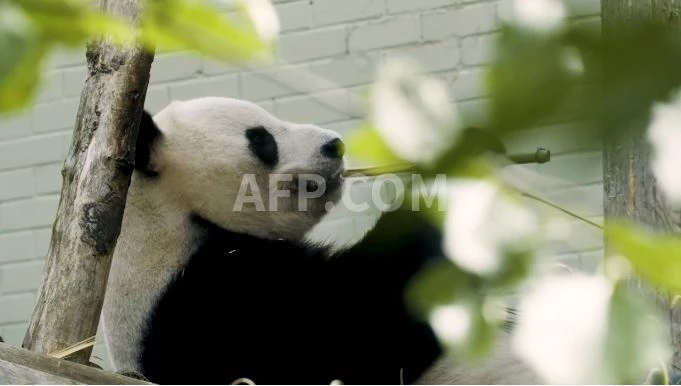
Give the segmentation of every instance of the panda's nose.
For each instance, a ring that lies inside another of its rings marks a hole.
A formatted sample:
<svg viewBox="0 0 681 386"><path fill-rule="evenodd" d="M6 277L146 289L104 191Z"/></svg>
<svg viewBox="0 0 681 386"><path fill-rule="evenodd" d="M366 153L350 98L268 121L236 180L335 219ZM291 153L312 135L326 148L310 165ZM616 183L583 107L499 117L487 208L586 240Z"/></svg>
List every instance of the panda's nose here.
<svg viewBox="0 0 681 386"><path fill-rule="evenodd" d="M338 159L343 157L345 152L345 147L343 142L339 138L335 138L324 144L321 148L321 153L326 157L331 158Z"/></svg>

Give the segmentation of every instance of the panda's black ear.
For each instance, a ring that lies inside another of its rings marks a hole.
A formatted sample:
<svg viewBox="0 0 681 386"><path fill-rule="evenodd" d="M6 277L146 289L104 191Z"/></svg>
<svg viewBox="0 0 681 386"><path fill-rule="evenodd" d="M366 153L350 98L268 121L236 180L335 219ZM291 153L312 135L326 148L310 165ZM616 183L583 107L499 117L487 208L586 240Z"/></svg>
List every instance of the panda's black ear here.
<svg viewBox="0 0 681 386"><path fill-rule="evenodd" d="M154 121L150 113L145 110L143 110L139 125L139 130L136 144L135 163L135 169L148 176L157 176L158 172L152 162L152 157L155 147L162 138L164 136Z"/></svg>

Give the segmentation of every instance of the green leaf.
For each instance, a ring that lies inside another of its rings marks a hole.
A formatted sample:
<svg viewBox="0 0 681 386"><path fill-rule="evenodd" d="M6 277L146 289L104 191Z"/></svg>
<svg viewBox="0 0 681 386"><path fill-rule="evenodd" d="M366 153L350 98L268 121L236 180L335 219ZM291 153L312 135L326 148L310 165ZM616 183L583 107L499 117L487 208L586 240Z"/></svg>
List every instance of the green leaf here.
<svg viewBox="0 0 681 386"><path fill-rule="evenodd" d="M630 290L621 282L615 289L610 302L609 319L609 327L605 342L604 363L600 381L604 384L640 384L651 370L664 364L671 354L671 348L667 336L668 328L652 302L646 302L641 295Z"/></svg>
<svg viewBox="0 0 681 386"><path fill-rule="evenodd" d="M8 112L15 111L29 104L37 91L42 79L43 65L49 51L49 45L43 43L33 50L21 60L12 73L0 83L0 112Z"/></svg>
<svg viewBox="0 0 681 386"><path fill-rule="evenodd" d="M104 35L112 39L114 43L123 44L128 44L133 42L136 36L136 29L127 23L93 8L86 3L66 0L27 0L21 3L28 15L40 29L45 41L59 43L72 46L79 45L89 39Z"/></svg>
<svg viewBox="0 0 681 386"><path fill-rule="evenodd" d="M157 46L157 51L173 50L194 50L211 57L222 60L263 58L269 55L271 48L269 44L261 39L252 24L247 24L240 26L224 17L214 8L195 2L175 0L149 2L147 13L142 27L144 41L151 46Z"/></svg>
<svg viewBox="0 0 681 386"><path fill-rule="evenodd" d="M352 158L356 158L369 163L380 165L400 164L406 163L393 152L385 142L375 127L367 124L351 133L345 141L347 152Z"/></svg>
<svg viewBox="0 0 681 386"><path fill-rule="evenodd" d="M677 235L655 234L639 226L626 222L609 222L605 227L607 241L621 254L630 261L635 271L644 278L656 285L681 294L681 240Z"/></svg>
<svg viewBox="0 0 681 386"><path fill-rule="evenodd" d="M18 66L28 57L38 44L38 34L31 21L24 13L22 9L11 3L5 2L0 2L0 52L5 54L0 55L0 86L15 72Z"/></svg>
<svg viewBox="0 0 681 386"><path fill-rule="evenodd" d="M496 59L487 72L487 84L491 98L492 121L495 128L508 131L525 128L553 114L570 92L573 85L572 78L563 60L566 47L560 39L560 34L556 37L536 37L507 27L502 30L496 53Z"/></svg>
<svg viewBox="0 0 681 386"><path fill-rule="evenodd" d="M406 302L412 311L419 315L426 317L434 309L439 306L443 306L477 293L480 287L480 279L467 273L459 268L453 263L446 259L440 259L426 265L416 276L408 286L406 294Z"/></svg>

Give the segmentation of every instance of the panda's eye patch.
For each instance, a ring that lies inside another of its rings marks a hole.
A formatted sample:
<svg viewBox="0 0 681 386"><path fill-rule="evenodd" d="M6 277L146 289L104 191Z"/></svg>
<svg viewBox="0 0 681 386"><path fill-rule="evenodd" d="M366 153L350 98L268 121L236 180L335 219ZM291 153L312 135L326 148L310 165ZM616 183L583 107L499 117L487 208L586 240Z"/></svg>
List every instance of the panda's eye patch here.
<svg viewBox="0 0 681 386"><path fill-rule="evenodd" d="M277 144L273 136L263 127L254 127L246 130L246 137L249 142L249 148L254 155L262 162L269 167L274 167L278 162L278 149Z"/></svg>

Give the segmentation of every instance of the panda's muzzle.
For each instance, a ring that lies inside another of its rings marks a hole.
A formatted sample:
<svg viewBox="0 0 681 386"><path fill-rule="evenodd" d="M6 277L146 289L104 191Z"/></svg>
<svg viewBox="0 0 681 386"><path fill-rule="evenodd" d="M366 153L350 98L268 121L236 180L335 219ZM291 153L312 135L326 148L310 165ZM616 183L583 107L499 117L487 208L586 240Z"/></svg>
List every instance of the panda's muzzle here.
<svg viewBox="0 0 681 386"><path fill-rule="evenodd" d="M294 193L311 195L311 198L315 197L319 197L330 192L334 192L342 186L344 178L343 174L344 170L343 168L338 168L338 170L333 173L320 173L300 174L294 178L291 188Z"/></svg>
<svg viewBox="0 0 681 386"><path fill-rule="evenodd" d="M345 153L345 146L343 142L340 138L335 138L322 145L321 150L322 155L327 158L334 159L342 159Z"/></svg>

